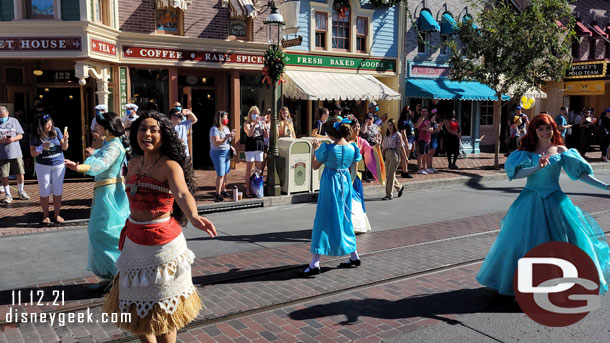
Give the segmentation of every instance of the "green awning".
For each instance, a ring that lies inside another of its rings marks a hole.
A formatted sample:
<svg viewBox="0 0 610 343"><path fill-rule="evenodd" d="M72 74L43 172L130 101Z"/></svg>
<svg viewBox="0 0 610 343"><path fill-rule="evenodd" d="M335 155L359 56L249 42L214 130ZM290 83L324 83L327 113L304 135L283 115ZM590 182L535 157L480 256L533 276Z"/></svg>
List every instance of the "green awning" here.
<svg viewBox="0 0 610 343"><path fill-rule="evenodd" d="M425 32L438 32L440 31L440 27L432 15L428 10L422 10L419 17L418 22L418 27L420 31Z"/></svg>
<svg viewBox="0 0 610 343"><path fill-rule="evenodd" d="M446 79L406 79L405 97L445 100L464 100L487 101L497 101L496 92L486 85L472 81L457 82ZM503 95L502 100L509 100L511 96Z"/></svg>
<svg viewBox="0 0 610 343"><path fill-rule="evenodd" d="M444 35L449 35L454 34L457 30L457 24L453 17L448 13L444 13L442 16L442 20L440 26L440 33Z"/></svg>

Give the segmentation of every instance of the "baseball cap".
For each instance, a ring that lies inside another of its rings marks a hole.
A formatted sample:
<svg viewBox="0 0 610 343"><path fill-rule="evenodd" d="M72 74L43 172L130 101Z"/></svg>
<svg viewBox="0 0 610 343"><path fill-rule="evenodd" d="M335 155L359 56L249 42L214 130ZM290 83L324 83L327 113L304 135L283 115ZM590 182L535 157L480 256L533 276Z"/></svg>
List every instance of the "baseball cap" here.
<svg viewBox="0 0 610 343"><path fill-rule="evenodd" d="M138 106L132 103L130 103L123 106L127 109L132 109L136 111L138 110Z"/></svg>
<svg viewBox="0 0 610 343"><path fill-rule="evenodd" d="M522 107L521 106L517 106L516 109L522 109Z"/></svg>
<svg viewBox="0 0 610 343"><path fill-rule="evenodd" d="M340 105L335 103L333 107L333 110L343 110L343 109Z"/></svg>
<svg viewBox="0 0 610 343"><path fill-rule="evenodd" d="M368 108L373 108L377 106L377 103L374 101L372 101L368 104Z"/></svg>
<svg viewBox="0 0 610 343"><path fill-rule="evenodd" d="M109 111L108 110L106 105L104 104L97 104L99 105L95 106L95 110L101 110L105 112Z"/></svg>

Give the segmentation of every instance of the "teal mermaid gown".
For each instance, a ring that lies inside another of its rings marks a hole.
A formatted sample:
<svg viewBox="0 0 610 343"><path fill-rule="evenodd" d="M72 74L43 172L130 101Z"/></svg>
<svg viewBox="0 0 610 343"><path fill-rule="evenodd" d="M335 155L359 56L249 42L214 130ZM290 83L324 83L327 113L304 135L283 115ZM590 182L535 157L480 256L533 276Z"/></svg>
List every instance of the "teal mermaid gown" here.
<svg viewBox="0 0 610 343"><path fill-rule="evenodd" d="M324 170L322 174L312 234L311 251L314 254L337 256L347 255L357 250L352 218L352 197L353 190L349 168L354 163L361 159L360 151L355 143L347 145L339 145L323 143L315 152L316 160L324 164Z"/></svg>
<svg viewBox="0 0 610 343"><path fill-rule="evenodd" d="M602 229L589 214L576 207L558 185L562 166L572 180L582 179L586 182L601 188L604 184L587 182L588 177L582 174L593 176L593 170L574 148L559 154L549 156L550 164L530 175L523 190L511 206L500 224L501 228L497 238L484 261L477 276L477 281L483 285L497 290L502 295L514 295L513 280L518 260L534 247L545 242L556 241L572 243L586 252L593 260L599 272L600 282L600 295L608 290L608 280L610 276L610 251ZM541 155L524 151L514 151L505 162L505 169L510 181L515 178L520 169L536 167Z"/></svg>
<svg viewBox="0 0 610 343"><path fill-rule="evenodd" d="M99 277L105 279L112 279L117 271L115 263L120 253L118 246L120 233L130 212L128 200L123 182L117 182L93 188L94 193L88 229L89 239L88 260L87 269ZM96 183L105 180L110 180L120 178L125 156L125 150L119 137L104 142L102 148L95 150L92 156L88 157L84 163L91 167L85 174L95 177Z"/></svg>

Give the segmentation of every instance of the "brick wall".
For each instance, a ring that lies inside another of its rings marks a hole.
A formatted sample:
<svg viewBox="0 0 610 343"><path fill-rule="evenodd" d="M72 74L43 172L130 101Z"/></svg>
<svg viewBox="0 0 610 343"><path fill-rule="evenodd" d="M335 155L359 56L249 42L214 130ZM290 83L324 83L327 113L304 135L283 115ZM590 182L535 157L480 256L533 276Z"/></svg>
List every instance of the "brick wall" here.
<svg viewBox="0 0 610 343"><path fill-rule="evenodd" d="M124 0L119 0L119 28L121 31L142 33L153 33L155 29L155 0L142 0L138 1Z"/></svg>

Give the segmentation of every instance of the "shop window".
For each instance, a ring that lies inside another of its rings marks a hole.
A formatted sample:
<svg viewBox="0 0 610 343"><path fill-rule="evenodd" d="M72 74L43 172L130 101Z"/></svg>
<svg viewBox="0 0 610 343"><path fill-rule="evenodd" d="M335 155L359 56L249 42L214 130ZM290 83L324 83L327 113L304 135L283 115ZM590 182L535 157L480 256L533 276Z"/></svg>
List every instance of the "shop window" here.
<svg viewBox="0 0 610 343"><path fill-rule="evenodd" d="M589 59L592 60L596 59L596 46L597 40L595 39L590 39L589 42Z"/></svg>
<svg viewBox="0 0 610 343"><path fill-rule="evenodd" d="M266 113L267 108L271 107L269 100L271 97L271 88L262 82L262 76L260 73L252 74L242 74L239 75L240 81L240 105L239 109L240 113L240 132L241 142L245 142L245 133L243 130L243 125L250 107L256 105L262 113Z"/></svg>
<svg viewBox="0 0 610 343"><path fill-rule="evenodd" d="M427 52L427 45L429 38L429 34L425 32L420 32L421 37L418 37L418 54L423 55L425 55Z"/></svg>
<svg viewBox="0 0 610 343"><path fill-rule="evenodd" d="M24 68L20 67L6 67L5 70L5 82L8 84L24 84Z"/></svg>
<svg viewBox="0 0 610 343"><path fill-rule="evenodd" d="M24 0L25 10L25 19L55 19L55 7L54 0Z"/></svg>
<svg viewBox="0 0 610 343"><path fill-rule="evenodd" d="M229 39L238 40L243 40L252 41L252 30L253 22L251 18L237 17L231 17L229 21Z"/></svg>
<svg viewBox="0 0 610 343"><path fill-rule="evenodd" d="M137 104L141 108L152 107L156 106L160 112L166 113L170 110L168 105L169 97L169 72L165 69L143 69L129 68L129 71L131 83L131 90L132 98L130 102Z"/></svg>
<svg viewBox="0 0 610 343"><path fill-rule="evenodd" d="M315 35L315 45L316 49L321 49L326 50L327 30L327 25L328 17L327 13L323 12L316 12L315 15L316 28Z"/></svg>
<svg viewBox="0 0 610 343"><path fill-rule="evenodd" d="M181 10L176 8L164 8L162 9L156 9L156 28L155 33L166 34L182 35L182 18L183 14Z"/></svg>
<svg viewBox="0 0 610 343"><path fill-rule="evenodd" d="M480 107L480 124L481 126L488 125L493 125L493 107L494 103L491 101L482 101Z"/></svg>
<svg viewBox="0 0 610 343"><path fill-rule="evenodd" d="M95 22L108 26L111 26L110 13L110 0L94 0L94 10Z"/></svg>
<svg viewBox="0 0 610 343"><path fill-rule="evenodd" d="M461 115L459 119L461 125L462 137L467 137L471 136L472 118L472 111L473 105L472 101L463 101L462 106L462 110Z"/></svg>
<svg viewBox="0 0 610 343"><path fill-rule="evenodd" d="M338 10L336 8L337 1L334 2L332 13L332 48L335 50L346 51L350 51L350 31L351 27L350 22L350 11L349 6L346 2L342 4L345 5Z"/></svg>
<svg viewBox="0 0 610 343"><path fill-rule="evenodd" d="M446 35L441 35L440 37L441 41L440 48L440 55L446 56L447 54L448 56L448 48L447 44L448 36Z"/></svg>
<svg viewBox="0 0 610 343"><path fill-rule="evenodd" d="M356 49L358 52L367 53L367 47L368 25L368 18L362 17L357 17L356 24L357 22L356 29Z"/></svg>

